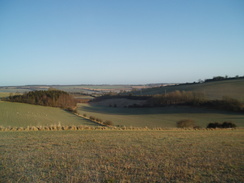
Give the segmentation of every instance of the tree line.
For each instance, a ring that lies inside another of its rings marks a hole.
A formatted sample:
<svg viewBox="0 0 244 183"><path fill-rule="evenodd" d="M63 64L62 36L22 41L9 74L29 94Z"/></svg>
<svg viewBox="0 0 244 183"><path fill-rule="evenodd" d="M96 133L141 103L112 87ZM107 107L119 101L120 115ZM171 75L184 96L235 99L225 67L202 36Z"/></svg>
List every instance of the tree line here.
<svg viewBox="0 0 244 183"><path fill-rule="evenodd" d="M179 90L165 94L158 94L154 95L149 99L147 100L147 104L151 106L162 106L171 105L188 104L199 105L205 101L206 100L203 93L198 92L186 91L177 91Z"/></svg>
<svg viewBox="0 0 244 183"><path fill-rule="evenodd" d="M205 98L204 94L200 92L184 91L177 91L179 90L165 94L163 94L153 95L149 100L148 98L146 106L151 106L156 107L172 105L186 105L204 107L222 110L232 111L239 112L243 112L244 110L244 105L239 101L230 97L226 96L225 96L220 100L209 100Z"/></svg>
<svg viewBox="0 0 244 183"><path fill-rule="evenodd" d="M216 76L211 79L205 79L205 82L211 82L216 81L229 80L240 79L244 79L244 76L238 76L238 75L234 77L223 76L225 77L221 76Z"/></svg>

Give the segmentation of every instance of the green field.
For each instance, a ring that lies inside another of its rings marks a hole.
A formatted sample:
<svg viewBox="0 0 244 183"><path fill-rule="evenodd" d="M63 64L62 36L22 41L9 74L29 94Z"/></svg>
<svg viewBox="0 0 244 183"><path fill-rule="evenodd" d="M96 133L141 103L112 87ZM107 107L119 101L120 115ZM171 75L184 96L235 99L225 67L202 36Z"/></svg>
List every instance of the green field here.
<svg viewBox="0 0 244 183"><path fill-rule="evenodd" d="M111 120L115 126L116 125L131 127L143 127L154 128L158 127L165 128L176 128L176 122L183 119L191 119L195 121L197 126L206 127L209 122L222 122L227 121L234 122L239 127L244 127L244 114L213 110L201 108L195 108L184 106L172 107L150 108L116 108L86 104L78 104L78 111L81 115L85 114L89 117L90 116L104 120ZM9 126L14 127L41 126L60 125L64 126L69 125L84 125L92 126L97 125L90 121L67 112L59 108L47 107L27 104L4 102L0 102L0 126L7 127Z"/></svg>
<svg viewBox="0 0 244 183"><path fill-rule="evenodd" d="M0 126L7 127L9 126L14 127L40 126L59 125L57 124L64 125L95 125L94 123L90 122L90 121L74 115L63 110L58 108L40 106L20 103L2 102L0 100Z"/></svg>
<svg viewBox="0 0 244 183"><path fill-rule="evenodd" d="M217 130L181 131L96 131L50 131L28 132L0 132L0 182L8 183L17 182L21 183L40 182L61 182L68 183L93 182L97 183L104 182L166 182L228 182L237 183L244 182L243 174L244 160L244 135L243 130Z"/></svg>
<svg viewBox="0 0 244 183"><path fill-rule="evenodd" d="M202 127L206 127L208 123L213 122L219 122L230 121L236 123L240 127L244 127L244 114L213 110L209 109L199 108L195 108L184 106L172 107L150 108L115 108L95 105L85 104L79 104L78 111L81 114L87 114L87 116L92 116L106 120L110 120L116 125L124 125L128 127L130 126L137 127L144 127L146 126L150 128L158 127L167 128L172 128L176 127L176 122L183 119L191 119L196 121L196 125Z"/></svg>
<svg viewBox="0 0 244 183"><path fill-rule="evenodd" d="M228 96L239 100L243 102L244 102L244 79L238 79L234 80L229 80L221 81L209 82L198 84L179 85L162 87L153 88L145 89L141 91L133 92L134 94L143 95L163 94L168 92L177 91L175 90L184 91L194 91L203 93L209 99L222 99L223 96Z"/></svg>

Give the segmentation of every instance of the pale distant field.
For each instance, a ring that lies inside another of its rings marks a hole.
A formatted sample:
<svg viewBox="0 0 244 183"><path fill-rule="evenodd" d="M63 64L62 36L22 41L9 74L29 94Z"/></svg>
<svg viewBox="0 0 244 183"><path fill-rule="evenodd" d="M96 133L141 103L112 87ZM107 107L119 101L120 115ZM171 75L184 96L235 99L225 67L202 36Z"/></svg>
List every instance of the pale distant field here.
<svg viewBox="0 0 244 183"><path fill-rule="evenodd" d="M244 130L236 129L238 130L205 130L187 131L183 130L173 131L168 130L164 131L124 131L108 130L100 131L94 130L86 131L64 131L12 132L0 132L0 182L7 183L11 183L15 182L22 183L46 182L81 183L92 182L97 183L104 182L109 183L126 182L130 183L141 182L171 182L175 183L186 182L194 183L207 182L224 182L239 183L244 182L243 172L244 162Z"/></svg>
<svg viewBox="0 0 244 183"><path fill-rule="evenodd" d="M213 110L201 108L195 108L184 106L172 107L150 108L118 108L102 106L86 104L78 104L78 112L81 114L87 114L87 116L93 116L97 118L101 118L103 120L110 120L116 125L124 125L128 127L130 126L139 127L144 127L146 126L150 128L158 127L167 128L172 128L176 127L176 122L183 119L190 119L195 120L196 124L201 127L206 127L208 123L213 122L222 122L227 121L234 122L239 127L244 127L244 114Z"/></svg>
<svg viewBox="0 0 244 183"><path fill-rule="evenodd" d="M11 94L8 92L0 92L0 98L3 97L7 97Z"/></svg>
<svg viewBox="0 0 244 183"><path fill-rule="evenodd" d="M31 91L32 90L19 88L13 87L9 87L7 88L0 88L0 94L1 92L6 93L10 93L14 94L18 93L22 93Z"/></svg>
<svg viewBox="0 0 244 183"><path fill-rule="evenodd" d="M74 114L69 113L61 109L52 107L47 107L35 105L26 104L20 103L16 103L6 102L0 101L0 126L7 127L9 126L14 127L40 126L61 125L95 125L94 123L90 122L90 121L74 115Z"/></svg>

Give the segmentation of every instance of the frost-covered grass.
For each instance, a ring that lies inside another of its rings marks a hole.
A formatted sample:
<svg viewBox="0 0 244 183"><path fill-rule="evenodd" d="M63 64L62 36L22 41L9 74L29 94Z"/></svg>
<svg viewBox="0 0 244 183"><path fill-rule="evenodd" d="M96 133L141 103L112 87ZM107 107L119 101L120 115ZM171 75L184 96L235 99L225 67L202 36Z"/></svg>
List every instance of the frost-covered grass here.
<svg viewBox="0 0 244 183"><path fill-rule="evenodd" d="M66 131L10 132L0 132L0 182L68 182L76 183L81 182L239 182L244 182L243 174L244 158L244 149L243 144L244 134L242 129L236 130L212 130L188 131L184 130L150 131L86 130L82 131Z"/></svg>

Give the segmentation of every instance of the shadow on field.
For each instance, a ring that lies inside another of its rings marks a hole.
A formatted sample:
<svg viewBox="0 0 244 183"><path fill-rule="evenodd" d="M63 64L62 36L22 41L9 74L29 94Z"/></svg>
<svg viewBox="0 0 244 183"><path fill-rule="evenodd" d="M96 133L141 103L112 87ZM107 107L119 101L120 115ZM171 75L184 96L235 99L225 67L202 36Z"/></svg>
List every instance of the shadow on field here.
<svg viewBox="0 0 244 183"><path fill-rule="evenodd" d="M136 115L155 114L181 114L185 113L196 114L216 114L235 115L240 115L239 119L244 119L244 115L241 113L230 112L211 109L201 108L186 106L169 106L165 107L145 108L124 108L110 107L94 105L82 105L78 108L84 112L91 112L107 114L127 115Z"/></svg>

